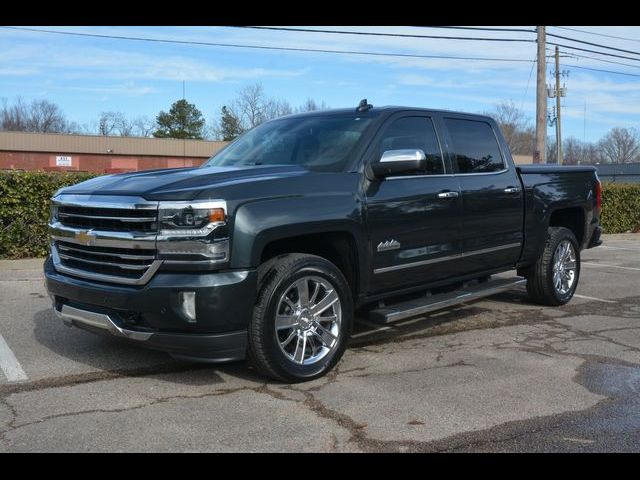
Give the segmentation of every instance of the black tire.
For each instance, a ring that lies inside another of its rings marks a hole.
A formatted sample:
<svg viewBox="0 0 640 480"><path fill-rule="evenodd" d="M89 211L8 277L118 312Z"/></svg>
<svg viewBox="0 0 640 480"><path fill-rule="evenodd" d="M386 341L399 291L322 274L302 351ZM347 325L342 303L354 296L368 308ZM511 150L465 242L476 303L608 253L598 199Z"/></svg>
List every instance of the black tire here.
<svg viewBox="0 0 640 480"><path fill-rule="evenodd" d="M343 355L353 325L353 302L349 286L341 271L332 263L321 257L305 254L294 253L279 256L264 263L258 268L258 295L248 331L248 347L249 359L259 372L274 379L289 383L308 381L323 376L333 368ZM295 280L308 275L320 277L330 283L338 295L341 304L342 318L337 342L325 357L312 365L303 365L292 362L281 350L276 333L275 318L279 300Z"/></svg>
<svg viewBox="0 0 640 480"><path fill-rule="evenodd" d="M572 231L563 227L549 227L548 229L545 247L542 254L534 265L531 267L526 276L527 280L527 291L530 298L533 302L544 305L553 306L557 306L565 304L573 297L578 284L580 273L580 252L578 243ZM572 245L575 253L576 261L575 277L572 285L568 292L563 294L556 289L553 279L553 260L554 254L560 243L567 239Z"/></svg>

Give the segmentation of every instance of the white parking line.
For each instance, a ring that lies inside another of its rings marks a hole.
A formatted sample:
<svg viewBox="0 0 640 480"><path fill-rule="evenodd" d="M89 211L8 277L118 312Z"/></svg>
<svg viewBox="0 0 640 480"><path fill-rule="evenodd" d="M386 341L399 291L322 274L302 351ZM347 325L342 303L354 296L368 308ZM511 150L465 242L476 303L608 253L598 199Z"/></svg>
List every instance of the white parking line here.
<svg viewBox="0 0 640 480"><path fill-rule="evenodd" d="M640 268L632 267L628 267L615 265L600 263L598 263L582 262L582 265L590 266L595 267L603 267L616 268L635 271L640 271Z"/></svg>
<svg viewBox="0 0 640 480"><path fill-rule="evenodd" d="M574 297L576 297L584 299L598 301L606 303L617 303L617 302L610 300L587 296L586 295L574 294Z"/></svg>
<svg viewBox="0 0 640 480"><path fill-rule="evenodd" d="M27 380L28 378L17 359L9 347L2 335L0 335L0 367L4 373L8 381L13 382L18 381Z"/></svg>

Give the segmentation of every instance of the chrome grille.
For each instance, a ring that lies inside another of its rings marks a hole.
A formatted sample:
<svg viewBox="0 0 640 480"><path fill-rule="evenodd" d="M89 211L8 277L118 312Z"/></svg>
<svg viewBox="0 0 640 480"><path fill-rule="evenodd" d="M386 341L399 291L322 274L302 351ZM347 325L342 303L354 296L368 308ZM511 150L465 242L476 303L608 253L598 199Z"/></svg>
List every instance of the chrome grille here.
<svg viewBox="0 0 640 480"><path fill-rule="evenodd" d="M156 255L155 250L148 250L85 246L59 241L54 243L62 265L75 269L88 270L93 272L135 279L140 278L152 265Z"/></svg>
<svg viewBox="0 0 640 480"><path fill-rule="evenodd" d="M88 207L75 205L59 205L57 213L58 220L62 225L75 228L88 229L94 229L104 231L132 232L153 233L157 231L157 210L152 210L105 208Z"/></svg>
<svg viewBox="0 0 640 480"><path fill-rule="evenodd" d="M139 197L71 195L62 194L53 199L54 208L49 230L52 240L51 251L55 269L62 273L91 280L132 285L143 285L149 281L161 264L156 249L158 202L151 202Z"/></svg>

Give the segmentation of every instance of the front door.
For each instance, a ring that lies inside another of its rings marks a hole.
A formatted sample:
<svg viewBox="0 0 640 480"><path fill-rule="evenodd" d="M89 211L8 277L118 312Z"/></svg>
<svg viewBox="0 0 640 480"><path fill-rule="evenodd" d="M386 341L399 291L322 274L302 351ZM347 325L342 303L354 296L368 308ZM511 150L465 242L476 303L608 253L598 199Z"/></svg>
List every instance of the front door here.
<svg viewBox="0 0 640 480"><path fill-rule="evenodd" d="M397 115L389 119L374 142L371 158L379 158L387 150L420 149L425 152L428 162L425 171L410 175L398 176L369 182L365 190L367 224L372 262L369 285L370 294L423 284L451 276L451 269L461 253L460 228L461 198L457 179L446 172L441 148L432 117L412 113Z"/></svg>

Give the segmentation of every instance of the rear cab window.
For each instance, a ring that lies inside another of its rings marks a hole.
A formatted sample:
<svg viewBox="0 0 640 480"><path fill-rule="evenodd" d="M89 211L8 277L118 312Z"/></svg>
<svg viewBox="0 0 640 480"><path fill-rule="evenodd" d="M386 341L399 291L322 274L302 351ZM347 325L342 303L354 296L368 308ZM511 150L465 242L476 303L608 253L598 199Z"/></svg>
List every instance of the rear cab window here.
<svg viewBox="0 0 640 480"><path fill-rule="evenodd" d="M453 156L452 160L454 173L463 174L490 173L503 171L507 168L495 133L491 125L487 121L453 118L444 118L444 122L449 134L451 143L450 150Z"/></svg>

